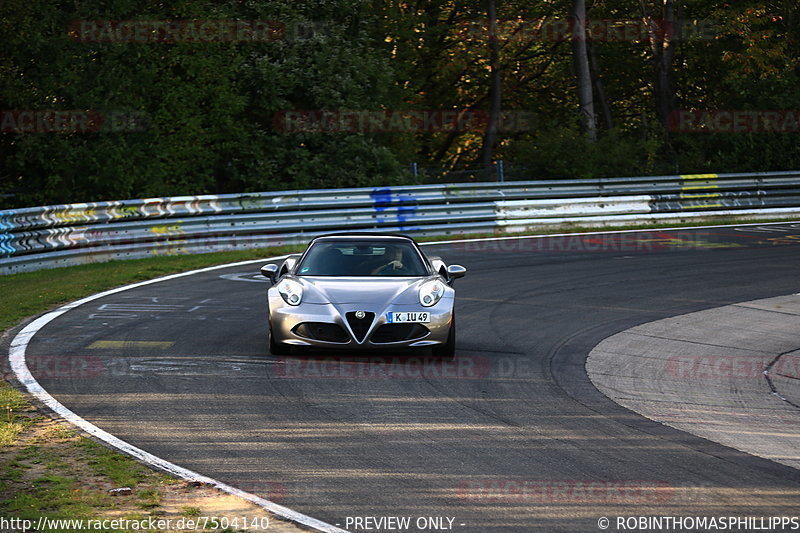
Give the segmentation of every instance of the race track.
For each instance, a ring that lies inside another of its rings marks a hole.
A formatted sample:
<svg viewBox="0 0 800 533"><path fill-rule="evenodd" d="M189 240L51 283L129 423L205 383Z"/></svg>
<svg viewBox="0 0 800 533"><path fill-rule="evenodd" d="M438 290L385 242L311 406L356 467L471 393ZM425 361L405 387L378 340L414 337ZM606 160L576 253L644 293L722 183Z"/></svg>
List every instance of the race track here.
<svg viewBox="0 0 800 533"><path fill-rule="evenodd" d="M456 282L458 334L456 361L437 361L418 354L310 354L282 360L266 354L265 283L257 279L258 264L207 272L128 290L80 306L45 325L28 346L28 363L35 377L54 397L88 421L153 454L327 522L356 531L452 531L464 532L599 531L598 519L610 517L613 531L617 516L782 516L800 507L800 472L653 422L612 402L595 389L584 371L586 356L601 340L628 328L668 317L744 301L800 292L800 225L756 226L453 243L425 247L427 253L468 267L467 277ZM353 517L411 517L408 529L353 527ZM795 412L794 422L785 431L800 432L800 413Z"/></svg>

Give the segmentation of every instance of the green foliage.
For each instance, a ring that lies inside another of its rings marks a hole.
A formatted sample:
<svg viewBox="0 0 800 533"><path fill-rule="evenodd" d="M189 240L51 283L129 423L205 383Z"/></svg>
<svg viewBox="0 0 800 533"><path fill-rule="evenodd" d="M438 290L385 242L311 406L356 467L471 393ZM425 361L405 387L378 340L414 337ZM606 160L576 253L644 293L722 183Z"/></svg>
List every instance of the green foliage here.
<svg viewBox="0 0 800 533"><path fill-rule="evenodd" d="M549 131L515 143L509 151L507 157L528 169L528 173L536 179L584 178L656 174L670 171L654 164L654 154L659 148L659 142L654 140L645 140L630 136L625 136L616 131L610 131L598 138L595 143L579 133L577 125L570 127L553 126Z"/></svg>
<svg viewBox="0 0 800 533"><path fill-rule="evenodd" d="M17 192L16 206L168 195L234 192L245 190L381 184L400 177L399 166L391 151L368 136L353 134L327 135L314 139L274 130L273 115L280 110L378 108L386 104L392 77L388 60L371 47L360 29L370 23L361 14L359 5L342 0L310 3L297 10L294 2L159 3L136 1L109 3L98 0L69 5L51 0L36 2L11 0L0 5L0 28L11 37L0 44L0 108L15 110L93 110L105 118L101 131L54 133L1 133L0 139L4 160L2 192ZM135 20L220 20L277 21L288 29L285 39L229 42L105 42L101 39L82 40L69 35L83 21ZM139 119L132 128L113 127L109 118L120 115Z"/></svg>
<svg viewBox="0 0 800 533"><path fill-rule="evenodd" d="M0 132L0 194L17 194L0 202L3 207L169 195L383 185L412 182L407 164L448 169L475 168L484 143L482 127L456 131L421 128L407 131L286 131L275 118L291 110L372 111L418 110L436 112L468 109L480 113L489 110L489 38L486 3L439 0L418 4L396 1L349 0L174 2L88 0L84 2L6 0L0 4L0 110L91 110L104 118L95 130L54 133ZM498 3L502 111L533 115L532 126L499 132L494 156L531 169L531 177L579 177L684 172L765 171L798 168L797 132L690 133L671 130L658 120L653 46L647 37L616 39L604 35L590 43L605 98L595 85L595 107L599 117L606 102L612 122L601 119L597 143L585 141L578 126L575 74L570 44L546 30L567 19L569 2L528 2L509 0ZM785 0L674 0L682 24L674 42L674 98L679 110L800 110L800 19L796 2ZM281 29L273 38L190 42L83 40L72 34L82 21L124 21L129 20L271 21ZM657 19L664 2L587 1L589 20L641 22L645 11Z"/></svg>

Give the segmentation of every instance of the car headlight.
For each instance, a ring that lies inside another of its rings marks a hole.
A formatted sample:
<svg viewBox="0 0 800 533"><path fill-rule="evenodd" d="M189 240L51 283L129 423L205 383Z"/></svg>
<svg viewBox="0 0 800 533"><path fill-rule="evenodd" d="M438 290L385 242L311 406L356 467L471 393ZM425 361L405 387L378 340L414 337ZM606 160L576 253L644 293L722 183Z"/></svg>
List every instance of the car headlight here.
<svg viewBox="0 0 800 533"><path fill-rule="evenodd" d="M293 306L297 306L301 303L303 294L303 287L297 282L285 279L278 284L277 289L279 293L286 303Z"/></svg>
<svg viewBox="0 0 800 533"><path fill-rule="evenodd" d="M430 307L436 304L440 300L444 293L445 289L443 284L438 281L431 281L433 282L428 282L422 285L419 290L419 300L422 306L426 307Z"/></svg>

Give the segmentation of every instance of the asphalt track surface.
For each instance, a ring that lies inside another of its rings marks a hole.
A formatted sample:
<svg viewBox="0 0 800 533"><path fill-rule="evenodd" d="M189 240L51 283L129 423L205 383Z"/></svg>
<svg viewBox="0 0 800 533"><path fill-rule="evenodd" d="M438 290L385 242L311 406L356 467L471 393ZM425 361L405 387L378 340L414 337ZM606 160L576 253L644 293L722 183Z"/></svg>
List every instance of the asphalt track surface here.
<svg viewBox="0 0 800 533"><path fill-rule="evenodd" d="M28 346L28 364L37 380L59 401L90 422L157 456L352 531L436 531L448 528L460 532L600 531L597 520L607 516L616 532L618 516L787 516L800 509L800 472L652 422L613 403L594 388L583 369L587 354L600 340L641 323L713 307L800 291L800 224L445 244L425 247L427 253L468 267L467 277L456 282L458 334L456 361L430 360L426 354L303 354L279 359L266 353L265 283L257 281L257 264L198 274L117 293L76 308L44 326ZM379 528L376 522L353 523L353 517L410 517L408 528ZM444 517L442 524L418 522L422 517ZM800 432L799 416L786 430Z"/></svg>

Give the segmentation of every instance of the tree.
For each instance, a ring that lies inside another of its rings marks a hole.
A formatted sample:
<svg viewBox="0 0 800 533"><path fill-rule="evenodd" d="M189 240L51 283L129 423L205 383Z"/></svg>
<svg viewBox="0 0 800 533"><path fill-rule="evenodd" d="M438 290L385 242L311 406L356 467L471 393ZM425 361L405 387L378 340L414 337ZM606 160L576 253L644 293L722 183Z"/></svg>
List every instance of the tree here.
<svg viewBox="0 0 800 533"><path fill-rule="evenodd" d="M490 83L488 98L489 102L489 110L487 123L483 141L481 160L482 168L489 168L494 158L494 148L497 137L498 125L502 108L502 95L501 91L502 75L502 68L500 64L500 50L496 8L496 0L487 0L489 57Z"/></svg>
<svg viewBox="0 0 800 533"><path fill-rule="evenodd" d="M658 19L653 16L646 0L640 0L641 11L644 22L648 29L649 42L652 53L652 60L654 71L654 93L658 119L663 127L667 128L669 119L676 107L676 97L673 70L675 51L673 39L675 30L682 27L682 20L680 16L676 21L674 0L656 0L656 9L660 15Z"/></svg>
<svg viewBox="0 0 800 533"><path fill-rule="evenodd" d="M584 132L591 141L596 140L597 134L596 118L594 108L594 102L592 88L592 77L589 66L589 59L587 51L586 13L585 0L574 0L571 11L572 25L572 48L576 74L580 116Z"/></svg>

